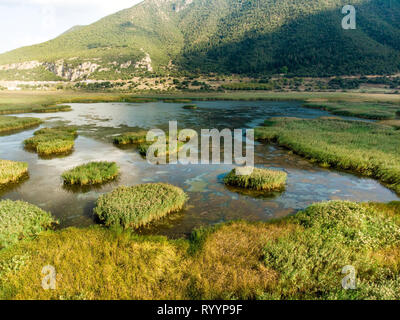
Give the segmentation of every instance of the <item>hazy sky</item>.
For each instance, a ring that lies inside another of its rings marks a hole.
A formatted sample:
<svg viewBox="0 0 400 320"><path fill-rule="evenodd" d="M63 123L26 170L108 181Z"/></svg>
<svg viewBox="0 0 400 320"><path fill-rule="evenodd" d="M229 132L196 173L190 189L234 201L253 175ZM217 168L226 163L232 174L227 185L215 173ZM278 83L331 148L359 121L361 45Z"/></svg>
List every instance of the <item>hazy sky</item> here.
<svg viewBox="0 0 400 320"><path fill-rule="evenodd" d="M140 0L0 0L0 53L8 51L19 47L38 43L52 39L75 25L84 25L92 23L105 16L126 8L128 8L142 1Z"/></svg>

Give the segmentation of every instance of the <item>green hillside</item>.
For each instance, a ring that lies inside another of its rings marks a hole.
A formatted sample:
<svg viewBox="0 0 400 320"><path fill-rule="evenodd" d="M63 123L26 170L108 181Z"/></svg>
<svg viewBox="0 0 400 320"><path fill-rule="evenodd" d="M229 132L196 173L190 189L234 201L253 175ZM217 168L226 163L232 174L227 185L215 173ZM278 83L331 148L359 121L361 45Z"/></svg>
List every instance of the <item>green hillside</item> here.
<svg viewBox="0 0 400 320"><path fill-rule="evenodd" d="M89 78L98 79L124 79L143 74L177 72L204 73L215 72L224 74L235 73L251 75L276 73L285 70L292 74L318 76L352 74L386 74L400 71L400 0L353 0L357 13L357 30L343 30L341 26L342 15L341 8L349 2L344 0L146 0L140 4L104 18L92 25L73 28L55 39L41 44L22 48L0 55L0 79L53 80L62 78L72 80Z"/></svg>

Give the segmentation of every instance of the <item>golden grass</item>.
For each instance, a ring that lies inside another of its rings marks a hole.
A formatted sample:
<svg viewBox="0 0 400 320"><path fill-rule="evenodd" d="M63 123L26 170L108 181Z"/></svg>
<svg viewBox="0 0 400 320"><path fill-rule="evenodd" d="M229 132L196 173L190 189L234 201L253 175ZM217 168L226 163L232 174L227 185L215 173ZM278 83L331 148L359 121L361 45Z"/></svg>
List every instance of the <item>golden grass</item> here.
<svg viewBox="0 0 400 320"><path fill-rule="evenodd" d="M27 174L28 170L28 164L24 162L18 162L6 160L0 160L0 185L18 181L20 179L25 175Z"/></svg>

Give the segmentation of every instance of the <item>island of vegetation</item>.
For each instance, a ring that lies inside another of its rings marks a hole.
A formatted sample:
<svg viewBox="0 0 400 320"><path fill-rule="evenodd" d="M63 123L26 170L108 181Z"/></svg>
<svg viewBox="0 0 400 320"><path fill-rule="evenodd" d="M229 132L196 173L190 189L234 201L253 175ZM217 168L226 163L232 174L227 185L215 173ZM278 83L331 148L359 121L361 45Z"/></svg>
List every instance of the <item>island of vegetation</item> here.
<svg viewBox="0 0 400 320"><path fill-rule="evenodd" d="M33 137L26 139L24 142L26 148L36 151L39 155L43 156L47 156L60 154L64 154L69 152L73 150L74 145L74 141L77 136L77 132L76 128L72 127L56 127L52 128L47 128L41 129L35 132Z"/></svg>
<svg viewBox="0 0 400 320"><path fill-rule="evenodd" d="M78 185L82 186L87 185L92 185L104 183L110 181L114 179L118 176L119 172L119 168L115 162L108 162L103 161L99 162L91 162L74 168L63 173L62 176L65 185Z"/></svg>
<svg viewBox="0 0 400 320"><path fill-rule="evenodd" d="M44 211L34 205L19 201L4 200L0 202L0 250L10 246L23 239L29 239L35 237L41 232L52 227L56 222L52 217L50 213ZM0 263L0 275L1 275L4 264Z"/></svg>
<svg viewBox="0 0 400 320"><path fill-rule="evenodd" d="M287 175L284 171L271 170L259 168L247 167L239 167L232 170L224 179L225 184L232 186L249 189L260 191L279 191L284 189L286 183Z"/></svg>
<svg viewBox="0 0 400 320"><path fill-rule="evenodd" d="M145 131L140 131L138 132L128 132L117 136L113 138L113 140L114 144L121 145L133 144L137 144L146 142L146 138L147 132Z"/></svg>
<svg viewBox="0 0 400 320"><path fill-rule="evenodd" d="M26 175L28 172L28 164L24 162L20 162L5 160L0 160L0 186L6 184L14 182L16 182Z"/></svg>
<svg viewBox="0 0 400 320"><path fill-rule="evenodd" d="M43 121L40 119L29 117L20 117L4 116L0 116L0 133L4 133L10 131L23 129L32 127L40 125Z"/></svg>
<svg viewBox="0 0 400 320"><path fill-rule="evenodd" d="M182 107L184 108L182 109L191 110L196 110L198 108L197 105L186 105Z"/></svg>
<svg viewBox="0 0 400 320"><path fill-rule="evenodd" d="M96 207L94 211L99 220L107 226L121 226L124 228L138 228L146 225L171 213L176 212L182 209L187 199L186 194L179 188L168 184L160 183L155 183L151 184L146 184L130 187L121 187L116 189L110 193L102 196L98 199Z"/></svg>

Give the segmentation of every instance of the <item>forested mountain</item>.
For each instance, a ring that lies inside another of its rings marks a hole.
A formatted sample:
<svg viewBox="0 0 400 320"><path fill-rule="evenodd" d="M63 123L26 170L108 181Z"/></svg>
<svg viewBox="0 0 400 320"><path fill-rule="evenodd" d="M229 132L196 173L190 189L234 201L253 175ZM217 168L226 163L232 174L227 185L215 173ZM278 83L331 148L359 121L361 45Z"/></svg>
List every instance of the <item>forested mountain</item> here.
<svg viewBox="0 0 400 320"><path fill-rule="evenodd" d="M72 29L53 40L41 44L22 48L0 55L0 79L61 79L78 80L86 78L103 79L127 78L137 75L153 73L164 74L172 72L191 73L236 73L248 75L273 74L283 71L296 75L318 76L352 74L384 74L400 72L400 0L180 0L145 0L140 4L104 18L93 24ZM357 30L346 30L342 28L342 7L351 3L357 9Z"/></svg>

